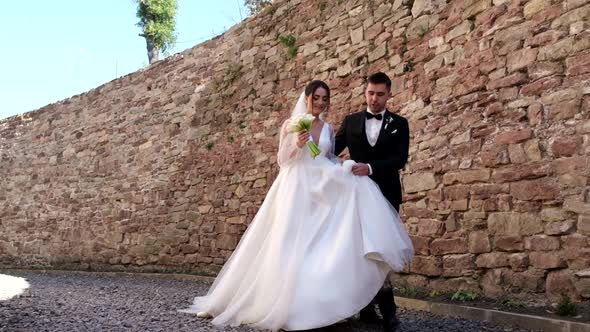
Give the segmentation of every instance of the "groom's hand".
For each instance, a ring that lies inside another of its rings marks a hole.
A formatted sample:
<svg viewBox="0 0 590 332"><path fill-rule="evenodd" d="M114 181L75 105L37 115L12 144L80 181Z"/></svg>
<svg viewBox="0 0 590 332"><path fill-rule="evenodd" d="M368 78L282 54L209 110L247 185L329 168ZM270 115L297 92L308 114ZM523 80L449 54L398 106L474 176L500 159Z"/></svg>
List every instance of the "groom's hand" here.
<svg viewBox="0 0 590 332"><path fill-rule="evenodd" d="M356 163L352 168L352 172L354 175L361 176L368 176L369 174L369 168L367 164L361 163Z"/></svg>

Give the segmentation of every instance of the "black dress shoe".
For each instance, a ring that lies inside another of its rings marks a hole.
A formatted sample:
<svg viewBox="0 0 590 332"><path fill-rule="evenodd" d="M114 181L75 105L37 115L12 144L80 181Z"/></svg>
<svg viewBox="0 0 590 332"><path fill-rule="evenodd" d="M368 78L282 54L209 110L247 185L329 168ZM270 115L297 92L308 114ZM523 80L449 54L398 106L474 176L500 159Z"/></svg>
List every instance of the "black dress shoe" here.
<svg viewBox="0 0 590 332"><path fill-rule="evenodd" d="M383 318L383 331L387 332L391 332L396 331L399 325L399 321L396 316L396 307L393 296L393 289L383 289L379 291L376 299L379 306L379 309Z"/></svg>
<svg viewBox="0 0 590 332"><path fill-rule="evenodd" d="M383 322L377 314L372 304L371 304L360 311L360 318L359 318L361 322L369 324L380 324Z"/></svg>
<svg viewBox="0 0 590 332"><path fill-rule="evenodd" d="M386 332L396 332L400 324L400 322L395 316L390 319L384 319L383 322L383 331Z"/></svg>

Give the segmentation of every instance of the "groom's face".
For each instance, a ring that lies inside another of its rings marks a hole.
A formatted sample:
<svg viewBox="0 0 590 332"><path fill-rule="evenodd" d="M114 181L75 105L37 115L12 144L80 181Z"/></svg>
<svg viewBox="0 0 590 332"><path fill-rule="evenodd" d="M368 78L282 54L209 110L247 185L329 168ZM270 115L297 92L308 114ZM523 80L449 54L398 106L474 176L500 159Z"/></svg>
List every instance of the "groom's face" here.
<svg viewBox="0 0 590 332"><path fill-rule="evenodd" d="M365 96L367 105L373 113L380 113L385 109L387 101L391 95L389 90L385 84L374 84L369 82L365 91Z"/></svg>

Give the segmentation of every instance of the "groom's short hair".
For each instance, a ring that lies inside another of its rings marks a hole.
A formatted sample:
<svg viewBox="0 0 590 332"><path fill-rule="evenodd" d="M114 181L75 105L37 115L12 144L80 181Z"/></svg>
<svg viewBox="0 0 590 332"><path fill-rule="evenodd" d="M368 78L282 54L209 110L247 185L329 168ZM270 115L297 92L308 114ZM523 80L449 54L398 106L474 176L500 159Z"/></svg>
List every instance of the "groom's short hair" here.
<svg viewBox="0 0 590 332"><path fill-rule="evenodd" d="M388 76L388 75L382 72L378 72L373 74L368 77L368 83L377 84L385 84L388 90L391 90L392 83L391 80Z"/></svg>

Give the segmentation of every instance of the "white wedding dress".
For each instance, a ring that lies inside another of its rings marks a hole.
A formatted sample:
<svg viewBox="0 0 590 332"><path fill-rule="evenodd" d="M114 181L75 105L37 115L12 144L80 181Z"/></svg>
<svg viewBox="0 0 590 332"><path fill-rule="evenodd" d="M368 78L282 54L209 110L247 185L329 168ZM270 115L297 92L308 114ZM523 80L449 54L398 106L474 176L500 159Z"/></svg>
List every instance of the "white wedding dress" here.
<svg viewBox="0 0 590 332"><path fill-rule="evenodd" d="M259 329L278 330L305 330L330 325L354 315L370 302L382 286L389 270L400 271L413 255L413 247L397 213L381 193L379 188L369 177L352 175L349 168L341 166L332 155L334 139L332 127L326 123L322 127L318 145L322 153L314 159L310 157L307 148L299 149L295 146L296 134L288 133L285 124L281 131L281 139L278 156L280 171L258 212L232 255L221 270L206 296L196 298L190 308L182 311L191 313L206 312L214 317L212 323L218 325L234 325L246 324Z"/></svg>

